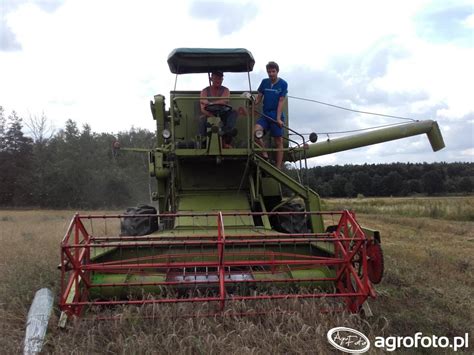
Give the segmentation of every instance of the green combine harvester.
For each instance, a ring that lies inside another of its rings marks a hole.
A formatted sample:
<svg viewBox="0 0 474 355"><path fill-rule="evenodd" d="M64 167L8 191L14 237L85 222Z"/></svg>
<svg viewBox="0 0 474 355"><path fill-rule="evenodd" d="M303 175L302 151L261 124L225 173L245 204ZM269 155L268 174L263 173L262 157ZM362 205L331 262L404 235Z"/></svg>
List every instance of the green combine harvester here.
<svg viewBox="0 0 474 355"><path fill-rule="evenodd" d="M261 157L262 148L254 143L253 130L260 109L247 92L231 91L229 105L211 104L206 108L216 116L208 120L207 132L203 137L198 134L198 119L200 115L200 91L179 91L175 88L170 94L170 103L167 109L164 96L156 95L150 109L156 124L156 150L119 148L144 152L149 155L149 174L157 180L152 196L156 205L130 209L123 215L75 215L61 244L61 284L60 307L63 313L62 322L72 316L80 316L87 307L98 306L184 303L207 304L211 314L221 314L234 302L305 298L323 298L351 312L359 312L366 304L367 299L376 295L373 285L381 281L383 274L383 260L380 232L359 226L352 211L322 211L319 195L303 182L307 159L350 149L426 133L435 152L445 146L437 123L433 121L419 121L318 143L316 133L308 139L286 127L284 139L284 160L300 163L300 168L297 180ZM247 73L251 94L250 75L255 62L252 54L244 49L206 49L178 48L169 55L168 64L173 74L208 73L215 71ZM238 113L235 136L231 148L224 148L220 117L232 108ZM99 222L106 226L99 231L89 227ZM286 124L290 125L286 105Z"/></svg>

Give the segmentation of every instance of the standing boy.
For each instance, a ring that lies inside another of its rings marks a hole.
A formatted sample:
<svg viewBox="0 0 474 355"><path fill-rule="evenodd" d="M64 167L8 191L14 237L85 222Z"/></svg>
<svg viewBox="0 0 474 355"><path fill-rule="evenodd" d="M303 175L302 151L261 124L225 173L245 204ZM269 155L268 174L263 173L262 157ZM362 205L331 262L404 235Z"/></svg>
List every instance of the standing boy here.
<svg viewBox="0 0 474 355"><path fill-rule="evenodd" d="M260 130L265 132L269 131L274 140L277 151L276 154L276 167L281 170L283 161L283 129L284 119L283 106L288 90L288 85L286 81L278 77L279 67L277 63L271 61L266 66L268 77L267 79L263 79L258 89L258 95L255 104L259 104L263 100L263 115L257 121L255 127L255 132ZM257 144L264 148L264 144L261 138L256 139ZM263 151L262 156L268 159L268 153Z"/></svg>

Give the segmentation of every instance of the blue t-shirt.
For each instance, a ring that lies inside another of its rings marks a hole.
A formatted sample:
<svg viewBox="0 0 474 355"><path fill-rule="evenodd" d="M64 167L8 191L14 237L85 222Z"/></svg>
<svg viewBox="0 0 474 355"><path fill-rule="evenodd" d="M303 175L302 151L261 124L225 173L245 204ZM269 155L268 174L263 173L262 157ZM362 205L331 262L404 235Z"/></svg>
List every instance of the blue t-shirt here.
<svg viewBox="0 0 474 355"><path fill-rule="evenodd" d="M276 115L277 110L280 97L286 97L288 90L288 85L286 81L280 78L278 80L273 86L269 78L265 78L267 79L263 79L258 89L259 94L260 93L264 95L263 103L263 110L266 115L273 117ZM284 116L282 112L282 119Z"/></svg>

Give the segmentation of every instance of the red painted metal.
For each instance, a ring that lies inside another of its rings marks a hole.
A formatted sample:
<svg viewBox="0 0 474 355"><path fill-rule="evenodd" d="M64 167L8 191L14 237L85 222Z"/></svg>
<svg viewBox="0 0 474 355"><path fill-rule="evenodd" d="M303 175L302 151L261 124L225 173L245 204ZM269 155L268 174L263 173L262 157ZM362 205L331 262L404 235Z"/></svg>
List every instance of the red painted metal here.
<svg viewBox="0 0 474 355"><path fill-rule="evenodd" d="M383 276L384 270L384 266L383 253L380 244L375 241L371 241L367 246L368 266L368 277L372 283L377 284L381 282Z"/></svg>
<svg viewBox="0 0 474 355"><path fill-rule="evenodd" d="M86 306L101 305L196 303L216 303L218 312L224 311L228 302L312 298L342 299L350 312L357 312L368 297L375 297L375 291L369 278L370 256L367 249L371 244L357 222L353 213L347 211L331 212L230 213L184 214L167 214L158 216L164 218L201 217L217 218L217 229L210 235L189 231L189 235L180 234L175 236L164 233L141 237L91 235L85 227L84 222L103 220L107 231L106 222L132 216L116 215L109 216L103 215L74 216L61 243L61 285L60 308L69 315L80 316ZM272 215L270 214L339 215L339 221L335 231L328 233L304 233L286 234L274 232L263 234L257 230L232 234L232 230L226 234L223 217L233 216ZM218 291L211 296L182 298L176 297L136 299L89 300L90 288L108 288L157 286L169 287L178 286L193 287L209 285ZM248 284L262 285L299 284L309 282L329 282L336 286L334 292L313 291L300 294L284 292L276 294L250 295L233 295L228 288ZM100 262L90 258L93 249L116 248L124 252L147 249L152 250L169 247L169 253L133 257L129 256L114 261ZM131 275L171 275L162 281L107 282L93 285L91 278L94 272ZM335 270L335 277L281 277L282 273L313 269L322 266ZM298 253L296 247L313 247L318 241L334 246L334 254L321 256ZM264 278L235 278L243 269L248 275L255 272L269 276ZM277 245L285 245L287 250L277 251L264 248ZM192 275L180 280L175 275L180 275L176 270ZM288 246L296 248L293 252L288 251ZM238 252L232 248L242 248ZM272 276L280 272L280 277Z"/></svg>
<svg viewBox="0 0 474 355"><path fill-rule="evenodd" d="M225 306L226 291L225 288L225 271L224 252L225 244L224 246L225 238L223 220L222 214L220 211L218 214L218 252L219 262L218 266L219 274L219 281L220 303L220 310L223 311Z"/></svg>

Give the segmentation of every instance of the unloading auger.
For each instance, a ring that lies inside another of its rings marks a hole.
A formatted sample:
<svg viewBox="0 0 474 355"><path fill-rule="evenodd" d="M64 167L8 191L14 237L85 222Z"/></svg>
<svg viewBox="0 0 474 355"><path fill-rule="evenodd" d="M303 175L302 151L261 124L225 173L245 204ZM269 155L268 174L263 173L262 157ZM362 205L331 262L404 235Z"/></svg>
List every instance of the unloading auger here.
<svg viewBox="0 0 474 355"><path fill-rule="evenodd" d="M210 314L220 314L235 302L313 298L324 298L352 312L359 312L368 298L377 296L373 285L381 281L383 274L383 260L380 232L360 226L352 211L322 211L318 194L304 183L304 176L294 179L259 156L262 149L254 143L253 130L257 110L251 96L241 91L231 91L230 105L211 105L206 108L216 116L208 120L207 135L198 136L198 118L200 114L199 91L177 91L176 87L170 93L170 106L166 109L164 95L156 95L151 103L151 111L157 127L155 150L137 149L149 155L149 174L157 180L152 196L157 208L145 206L129 209L124 215L75 215L61 243L61 284L60 307L63 312L63 321L70 316L80 316L87 307L95 306L191 303L209 305ZM433 121L419 121L320 142L312 135L309 142L301 135L298 142L291 139L298 133L285 129L285 160L299 162L303 174L309 158L426 133L434 151L442 149L444 144L438 125ZM191 73L209 73L215 70L247 73L250 93L250 74L254 65L253 55L245 49L204 49L178 48L169 55L168 62L171 72L177 75ZM224 148L219 116L231 109L238 111L237 131L232 148Z"/></svg>

